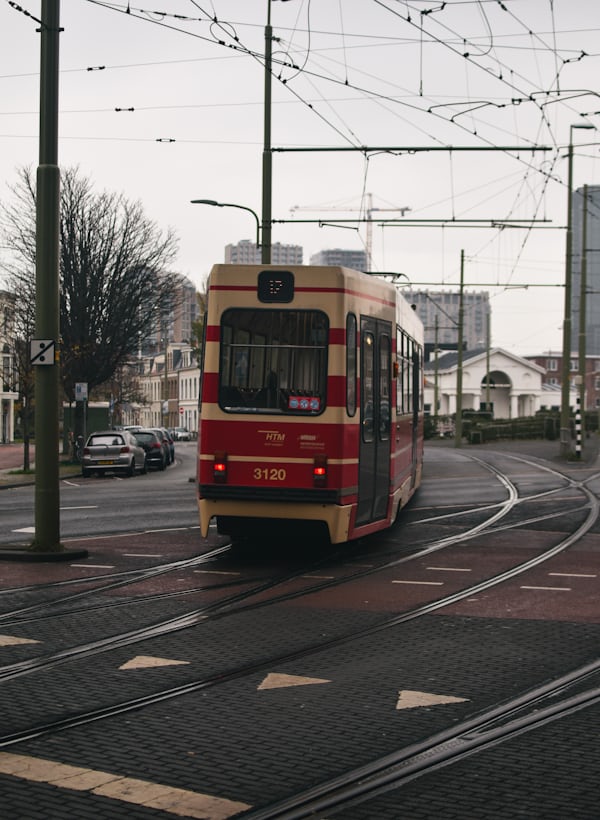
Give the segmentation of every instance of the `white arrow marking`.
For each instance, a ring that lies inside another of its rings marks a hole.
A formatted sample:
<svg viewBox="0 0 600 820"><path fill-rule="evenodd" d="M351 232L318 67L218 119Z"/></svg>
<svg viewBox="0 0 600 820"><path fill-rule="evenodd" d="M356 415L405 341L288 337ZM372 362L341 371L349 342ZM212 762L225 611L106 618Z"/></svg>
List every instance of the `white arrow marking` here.
<svg viewBox="0 0 600 820"><path fill-rule="evenodd" d="M429 693L410 690L400 690L396 708L397 710L404 709L446 704L464 702L469 699L455 697L446 695L440 695Z"/></svg>
<svg viewBox="0 0 600 820"><path fill-rule="evenodd" d="M188 661L175 660L141 655L143 656L136 656L118 668L122 670L127 669L134 669L149 668L178 665L189 665Z"/></svg>
<svg viewBox="0 0 600 820"><path fill-rule="evenodd" d="M330 680L281 674L269 673L258 688L259 690L266 689L282 688L289 687L306 685L330 683Z"/></svg>
<svg viewBox="0 0 600 820"><path fill-rule="evenodd" d="M40 641L31 639L21 638L9 635L0 635L0 646L7 646L25 644L39 643Z"/></svg>

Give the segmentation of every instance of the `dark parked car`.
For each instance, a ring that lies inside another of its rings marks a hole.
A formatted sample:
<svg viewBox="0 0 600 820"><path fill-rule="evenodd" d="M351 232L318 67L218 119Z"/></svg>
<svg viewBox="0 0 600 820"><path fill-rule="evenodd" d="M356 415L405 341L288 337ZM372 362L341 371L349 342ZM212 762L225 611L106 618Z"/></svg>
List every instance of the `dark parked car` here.
<svg viewBox="0 0 600 820"><path fill-rule="evenodd" d="M147 467L155 467L160 470L164 470L168 463L167 451L164 440L160 437L157 431L152 429L139 428L134 435L138 443L145 452Z"/></svg>
<svg viewBox="0 0 600 820"><path fill-rule="evenodd" d="M159 436L164 444L167 458L167 465L173 463L175 458L175 453L174 442L168 430L165 428L159 427L161 428L149 428Z"/></svg>
<svg viewBox="0 0 600 820"><path fill-rule="evenodd" d="M93 473L120 472L126 475L133 476L137 470L141 473L146 473L146 455L144 450L130 432L125 430L96 431L90 435L83 450L82 463L82 477L88 477Z"/></svg>

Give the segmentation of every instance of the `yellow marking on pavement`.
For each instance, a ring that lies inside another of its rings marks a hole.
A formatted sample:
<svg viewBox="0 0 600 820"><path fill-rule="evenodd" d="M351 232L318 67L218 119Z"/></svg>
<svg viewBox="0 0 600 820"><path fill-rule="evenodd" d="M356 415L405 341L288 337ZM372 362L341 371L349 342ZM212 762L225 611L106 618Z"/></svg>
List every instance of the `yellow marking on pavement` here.
<svg viewBox="0 0 600 820"><path fill-rule="evenodd" d="M136 656L118 668L122 670L129 669L136 669L182 665L189 665L190 662L186 661L147 656L141 655L143 656Z"/></svg>
<svg viewBox="0 0 600 820"><path fill-rule="evenodd" d="M15 636L7 635L0 635L0 646L8 646L26 644L40 643L40 641L32 639L20 638Z"/></svg>
<svg viewBox="0 0 600 820"><path fill-rule="evenodd" d="M282 688L307 685L331 683L330 680L306 677L271 673L266 676L258 688L259 690L266 689Z"/></svg>
<svg viewBox="0 0 600 820"><path fill-rule="evenodd" d="M468 699L445 695L441 695L411 690L400 690L396 708L397 710L455 703L466 702Z"/></svg>
<svg viewBox="0 0 600 820"><path fill-rule="evenodd" d="M117 775L112 773L64 764L45 759L0 752L0 773L25 780L44 783L60 788L86 792L103 797L165 811L171 814L201 820L225 820L252 807L247 804L162 784Z"/></svg>

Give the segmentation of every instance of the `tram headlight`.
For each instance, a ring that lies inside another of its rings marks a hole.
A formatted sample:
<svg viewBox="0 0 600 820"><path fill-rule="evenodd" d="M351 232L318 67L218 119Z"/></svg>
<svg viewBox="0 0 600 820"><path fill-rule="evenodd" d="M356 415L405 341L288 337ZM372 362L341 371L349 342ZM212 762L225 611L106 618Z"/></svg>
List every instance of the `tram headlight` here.
<svg viewBox="0 0 600 820"><path fill-rule="evenodd" d="M213 479L215 483L227 483L227 454L223 452L216 452L214 456L213 469Z"/></svg>
<svg viewBox="0 0 600 820"><path fill-rule="evenodd" d="M315 487L325 487L327 483L327 457L324 455L318 455L314 457L313 472L313 483Z"/></svg>

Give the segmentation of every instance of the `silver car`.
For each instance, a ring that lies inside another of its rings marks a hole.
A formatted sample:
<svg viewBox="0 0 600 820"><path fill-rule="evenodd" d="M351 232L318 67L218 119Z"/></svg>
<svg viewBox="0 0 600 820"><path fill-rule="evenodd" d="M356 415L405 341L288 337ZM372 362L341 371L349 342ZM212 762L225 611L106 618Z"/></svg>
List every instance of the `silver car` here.
<svg viewBox="0 0 600 820"><path fill-rule="evenodd" d="M82 469L82 477L88 477L93 473L117 472L132 477L137 471L143 474L147 472L145 451L138 443L133 434L126 430L110 430L91 433L83 450Z"/></svg>

